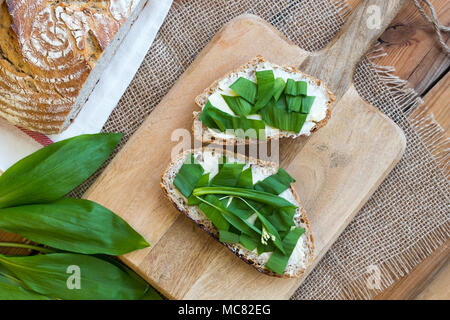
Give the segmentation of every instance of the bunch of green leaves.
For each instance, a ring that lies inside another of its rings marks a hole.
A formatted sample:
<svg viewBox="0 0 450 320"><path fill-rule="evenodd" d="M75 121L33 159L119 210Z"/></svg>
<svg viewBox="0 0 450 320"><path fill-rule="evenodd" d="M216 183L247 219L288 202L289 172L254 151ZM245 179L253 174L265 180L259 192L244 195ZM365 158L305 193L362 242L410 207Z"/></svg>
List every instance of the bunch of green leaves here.
<svg viewBox="0 0 450 320"><path fill-rule="evenodd" d="M211 104L209 100L203 109L200 119L205 126L209 128L216 129L222 132L231 129L242 135L241 128L244 132L253 129L249 132L263 132L266 124L272 127L291 132L299 133L304 124L316 97L307 95L307 82L289 79L285 82L282 78L275 78L272 70L256 71L256 83L242 77L238 78L230 87L238 96L232 96L222 95L224 100L235 115L232 115L222 111ZM251 119L247 116L256 114L260 115L261 120ZM258 134L257 137L263 140L262 134ZM251 139L256 137L249 136Z"/></svg>
<svg viewBox="0 0 450 320"><path fill-rule="evenodd" d="M251 166L244 170L245 165L241 163L229 163L225 162L219 165L218 172L211 180L200 164L196 163L192 153L182 166L174 180L174 184L177 188L188 200L188 205L198 205L204 214L208 217L219 232L219 241L229 243L239 243L252 252L256 248L259 255L265 252L274 252L265 266L274 272L282 274L299 238L305 230L296 226L293 219L298 207L280 196L278 196L290 187L291 182L296 182L287 172L280 168L278 172L254 184Z"/></svg>
<svg viewBox="0 0 450 320"><path fill-rule="evenodd" d="M121 218L108 209L92 201L63 197L90 177L110 155L123 135L114 133L101 134L83 135L55 143L41 149L16 163L0 176L0 230L16 233L34 242L45 246L16 243L0 243L0 247L19 247L37 250L40 254L28 256L12 256L0 255L0 299L129 299L160 298L156 291L133 272L110 256L120 255L150 246L145 239ZM70 277L70 266L76 266L80 271L80 288L71 289L67 282Z"/></svg>

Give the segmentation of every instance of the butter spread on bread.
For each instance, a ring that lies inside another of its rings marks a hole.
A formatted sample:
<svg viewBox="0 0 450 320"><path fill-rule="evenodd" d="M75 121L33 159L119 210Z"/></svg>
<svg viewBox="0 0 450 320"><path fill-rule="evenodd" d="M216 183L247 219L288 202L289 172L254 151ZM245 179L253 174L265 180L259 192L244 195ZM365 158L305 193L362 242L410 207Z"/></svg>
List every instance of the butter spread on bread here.
<svg viewBox="0 0 450 320"><path fill-rule="evenodd" d="M198 106L202 108L202 112L194 111L194 119L202 122L202 130L195 130L194 133L197 139L202 140L207 143L214 142L221 144L230 143L246 143L257 137L239 137L233 131L229 132L223 129L237 129L235 128L226 128L228 124L218 123L218 126L208 127L208 122L204 120L205 107L214 107L218 113L227 114L237 118L244 118L244 126L251 127L256 123L245 123L247 120L263 121L265 133L263 139L269 139L285 137L295 138L301 136L306 136L326 125L331 115L332 105L335 97L321 81L305 74L293 67L287 66L280 66L267 61L259 55L246 64L232 71L220 79L216 81L195 99ZM263 105L247 114L237 114L235 109L230 108L230 97L242 97L241 102L246 105L255 106L258 102L258 96L251 102L248 97L243 97L233 89L233 85L243 78L249 80L254 83L259 95L260 87L257 79L259 71L273 71L272 80L284 82L284 90L280 98L280 92L269 100L262 101ZM300 118L300 123L289 130L285 126L281 128L274 127L275 124L267 124L267 116L262 115L262 111L270 108L270 104L279 107L281 101L285 109L285 114ZM286 87L288 80L292 83L304 84L304 91L296 96L291 96ZM297 110L287 107L289 101L298 98L299 105ZM302 110L301 100L305 107L308 102L313 101L306 110Z"/></svg>
<svg viewBox="0 0 450 320"><path fill-rule="evenodd" d="M257 234L253 238L255 248L246 246L238 240L230 242L221 242L241 259L254 267L259 271L272 276L283 277L299 277L312 262L314 251L313 239L308 220L297 194L289 183L280 189L278 184L278 191L268 194L267 188L262 194L272 197L277 201L283 201L294 208L292 215L286 214L291 220L287 228L280 228L280 222L273 219L276 214L282 214L280 209L251 200L244 195L243 198L236 196L230 197L223 193L215 195L211 198L223 203L208 205L212 200L203 195L199 202L193 194L219 189L216 178L226 164L232 170L239 166L238 173L234 178L238 178L238 182L230 182L234 177L228 173L221 176L227 181L226 186L235 186L235 188L221 188L225 190L242 190L241 175L250 174L251 182L245 187L252 192L261 193L259 183L266 181L268 177L273 177L280 173L280 169L273 163L245 157L239 154L225 153L216 149L205 148L187 151L175 158L162 175L161 186L164 193L177 209L193 221L217 240L221 240L223 229L218 226L219 218L232 222L225 227L225 235L230 236L246 236L247 234L235 228L234 219L240 218L258 228L263 233ZM187 191L176 181L180 179L180 172L189 166L189 159L197 168L202 168L192 183L203 186ZM275 239L269 230L275 225L286 252L284 263L281 270L271 261L275 251L279 256L283 256L275 244ZM256 220L260 217L244 205L244 211L238 212L231 210L232 202L239 198L240 204L251 203L252 207L258 207L257 211L263 213L266 218L265 223L274 224L269 226ZM300 237L296 238L294 243L286 244L288 234L300 230ZM218 211L213 210L219 206L228 211L222 218ZM283 171L283 178L291 179L289 175ZM220 215L213 218L211 214Z"/></svg>

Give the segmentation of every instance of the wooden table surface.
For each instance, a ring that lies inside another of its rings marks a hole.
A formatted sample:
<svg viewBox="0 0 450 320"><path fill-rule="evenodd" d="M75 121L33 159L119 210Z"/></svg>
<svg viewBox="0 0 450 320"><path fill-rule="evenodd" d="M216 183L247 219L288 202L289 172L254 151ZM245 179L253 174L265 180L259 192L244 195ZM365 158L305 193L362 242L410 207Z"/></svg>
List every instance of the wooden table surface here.
<svg viewBox="0 0 450 320"><path fill-rule="evenodd" d="M424 100L422 108L428 114L432 114L448 135L450 128L450 76L448 72L450 65L450 58L443 54L438 45L438 41L432 29L420 15L410 0L405 7L381 37L380 41L387 55L376 60L377 65L394 66L396 70L394 74L408 81L409 86L415 89ZM380 299L450 299L450 240L445 243L407 275L390 288L376 298ZM431 0L441 23L448 26L450 22L450 0ZM20 237L0 231L0 241L19 241ZM356 7L362 0L347 0L351 7ZM17 254L24 251L14 249L6 252L10 254ZM449 37L445 36L448 45L450 45ZM0 251L5 254L5 249Z"/></svg>
<svg viewBox="0 0 450 320"><path fill-rule="evenodd" d="M425 110L427 114L432 114L448 135L450 128L450 76L448 72L450 60L441 50L436 36L433 30L419 13L410 0L397 17L379 39L387 55L374 61L377 65L394 66L396 70L394 74L403 79L407 80L410 87L414 88L419 95L423 98L424 102L420 109ZM450 299L450 239L400 281L377 297L379 299ZM431 0L441 24L448 26L450 22L450 0ZM364 0L348 0L349 4L354 7ZM445 36L446 44L450 45L449 37Z"/></svg>

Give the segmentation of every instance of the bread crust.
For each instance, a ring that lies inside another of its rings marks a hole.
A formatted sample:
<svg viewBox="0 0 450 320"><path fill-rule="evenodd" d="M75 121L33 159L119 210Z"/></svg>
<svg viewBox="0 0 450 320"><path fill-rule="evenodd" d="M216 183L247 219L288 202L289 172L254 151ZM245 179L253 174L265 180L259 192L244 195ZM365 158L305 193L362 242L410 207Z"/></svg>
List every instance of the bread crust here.
<svg viewBox="0 0 450 320"><path fill-rule="evenodd" d="M207 127L201 124L202 130L196 131L194 127L196 121L200 121L200 117L201 111L194 111L193 115L194 123L193 128L194 138L206 144L212 143L220 145L241 144L249 144L259 142L255 139L245 138L245 139L236 137L224 139L221 137L214 136L214 134L209 131ZM256 66L261 63L268 62L260 54L246 63L246 64L236 68L215 81L199 95L195 98L195 102L200 108L204 107L210 95L218 88L219 84L222 80L231 77L234 73L244 72L249 69ZM318 86L322 86L326 91L329 97L329 101L327 103L327 112L325 118L318 122L314 122L317 124L309 131L312 133L317 131L326 125L331 117L333 107L333 103L336 99L333 93L318 79L302 72L293 66L278 66L283 70L287 72L300 74L304 77L308 78L314 81ZM280 131L278 134L268 137L267 140L291 137L291 133ZM298 136L307 136L302 134Z"/></svg>
<svg viewBox="0 0 450 320"><path fill-rule="evenodd" d="M291 184L290 189L297 202L299 205L300 215L296 221L297 225L300 221L305 224L309 236L310 252L309 258L304 269L298 269L295 274L291 275L287 274L286 271L281 275L273 272L263 267L253 260L249 258L244 254L239 253L240 248L235 245L221 242L220 243L217 230L213 225L209 226L197 220L190 216L187 210L188 205L185 198L183 196L183 206L181 209L176 201L171 197L169 192L170 188L167 184L167 177L172 167L181 159L185 159L188 154L192 153L210 151L216 150L222 153L228 157L233 157L245 163L251 162L261 166L271 166L277 169L278 167L275 163L261 160L230 152L226 150L204 147L202 148L189 150L184 152L171 161L171 162L161 175L161 180L160 185L164 195L179 212L183 214L195 223L217 241L233 252L236 256L262 273L275 277L284 278L299 278L312 263L314 258L314 240L310 224L305 211L297 193L296 193Z"/></svg>
<svg viewBox="0 0 450 320"><path fill-rule="evenodd" d="M130 8L141 8L147 0L124 0L119 3L111 0L87 1L60 1L8 0L0 5L0 116L14 124L30 130L48 134L56 134L66 129L78 114L118 45L128 29L132 19L126 22L126 17L135 17L136 13ZM125 23L128 28L120 29Z"/></svg>

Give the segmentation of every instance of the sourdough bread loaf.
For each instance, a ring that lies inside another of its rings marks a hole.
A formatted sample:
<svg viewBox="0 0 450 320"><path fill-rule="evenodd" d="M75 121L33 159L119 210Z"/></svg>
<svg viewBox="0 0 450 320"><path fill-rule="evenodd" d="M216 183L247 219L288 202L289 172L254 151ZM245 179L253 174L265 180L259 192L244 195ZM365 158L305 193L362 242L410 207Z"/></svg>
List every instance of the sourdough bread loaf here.
<svg viewBox="0 0 450 320"><path fill-rule="evenodd" d="M174 185L174 180L185 160L189 154L193 154L196 161L202 165L206 173L210 171L210 179L218 172L218 163L222 156L226 154L227 162L233 162L246 163L246 168L252 166L253 183L262 180L278 171L278 166L274 163L247 157L241 155L210 148L202 148L204 149L190 150L185 152L176 157L163 173L161 180L161 186L163 191L166 196L178 210L192 220L215 239L218 240L218 231L212 223L200 209L198 206L188 206L187 200L178 190ZM263 273L273 276L287 278L291 278L300 277L312 262L314 255L314 245L312 233L308 219L296 192L292 187L279 195L299 207L294 217L295 226L305 229L305 233L300 237L286 267L285 272L281 275L268 270L265 266L272 253L268 252L258 255L256 250L250 251L240 244L234 244L222 243L238 257Z"/></svg>
<svg viewBox="0 0 450 320"><path fill-rule="evenodd" d="M147 0L92 0L88 1L48 0L6 0L1 4L0 19L0 116L14 124L32 130L48 134L58 133L66 129L79 112L117 48Z"/></svg>
<svg viewBox="0 0 450 320"><path fill-rule="evenodd" d="M266 136L267 140L287 137L292 138L296 138L300 136L307 136L325 126L328 122L330 118L335 98L334 94L328 89L322 81L304 73L292 66L281 66L266 60L261 56L257 56L244 65L233 70L214 82L199 95L195 99L196 104L202 109L206 104L209 99L213 106L227 113L234 114L220 95L237 95L229 88L240 76L256 83L256 71L267 70L273 70L275 78L280 77L286 81L289 78L296 80L306 81L308 85L308 92L311 92L316 98L313 104L310 112L300 132L298 133L279 130L266 125ZM205 143L214 143L222 145L229 144L242 144L252 142L252 140L247 138L245 139L236 137L235 135L208 128L200 122L201 111L194 111L193 115L194 121L193 132L196 139ZM261 119L256 115L249 115L255 119ZM197 127L201 127L200 131Z"/></svg>

